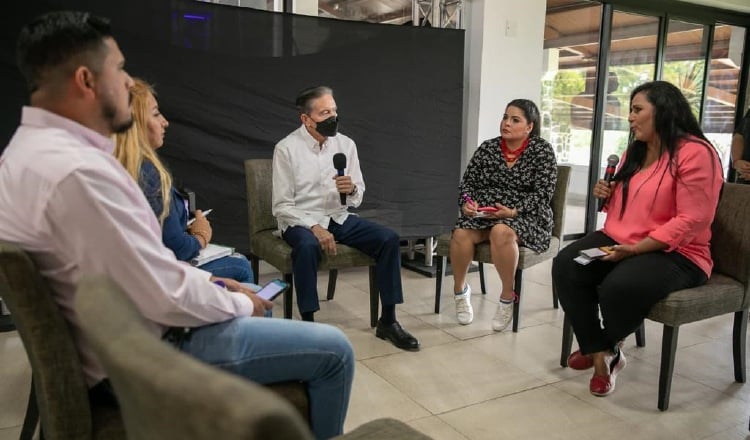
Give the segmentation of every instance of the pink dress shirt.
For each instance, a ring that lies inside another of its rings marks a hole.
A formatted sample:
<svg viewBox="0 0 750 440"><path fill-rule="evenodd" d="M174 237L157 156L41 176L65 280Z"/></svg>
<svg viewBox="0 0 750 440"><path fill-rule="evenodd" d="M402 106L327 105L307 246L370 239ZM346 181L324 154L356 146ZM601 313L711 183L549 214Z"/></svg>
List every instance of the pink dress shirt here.
<svg viewBox="0 0 750 440"><path fill-rule="evenodd" d="M74 308L74 295L79 280L85 275L102 274L110 276L126 293L143 315L151 322L154 333L160 337L166 326L194 327L252 314L254 304L244 295L223 290L209 281L210 274L177 261L173 253L162 244L160 226L139 187L112 155L113 141L73 121L39 108L24 107L21 124L0 158L0 240L15 243L28 252L53 290L56 302L71 326L88 384L92 386L106 376L81 332Z"/></svg>
<svg viewBox="0 0 750 440"><path fill-rule="evenodd" d="M603 232L621 244L634 244L648 237L668 245L666 252L676 251L685 256L710 276L713 264L710 252L711 226L716 210L723 181L720 160L713 149L692 138L683 142L676 152L675 160L678 177L673 176L668 169L669 157L667 151L652 165L635 173L631 178L626 211L620 216L623 193L621 184L616 184L610 200Z"/></svg>

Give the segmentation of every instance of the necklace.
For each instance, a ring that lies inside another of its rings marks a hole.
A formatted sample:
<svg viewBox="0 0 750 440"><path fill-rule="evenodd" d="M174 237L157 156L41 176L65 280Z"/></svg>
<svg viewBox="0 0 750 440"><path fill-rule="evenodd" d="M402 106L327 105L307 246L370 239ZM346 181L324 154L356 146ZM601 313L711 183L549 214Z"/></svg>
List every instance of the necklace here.
<svg viewBox="0 0 750 440"><path fill-rule="evenodd" d="M526 138L519 148L515 150L510 150L506 142L502 137L500 145L502 154L507 162L511 163L516 161L527 147L529 143L529 138Z"/></svg>

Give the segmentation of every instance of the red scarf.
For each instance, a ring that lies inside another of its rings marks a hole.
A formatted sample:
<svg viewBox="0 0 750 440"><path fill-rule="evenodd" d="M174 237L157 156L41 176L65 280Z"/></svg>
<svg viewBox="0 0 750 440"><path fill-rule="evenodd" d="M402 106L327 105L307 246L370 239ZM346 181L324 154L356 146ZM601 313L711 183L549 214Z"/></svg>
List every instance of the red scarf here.
<svg viewBox="0 0 750 440"><path fill-rule="evenodd" d="M530 139L526 138L522 144L519 149L513 150L509 149L506 142L504 138L501 138L500 146L501 148L501 152L507 163L511 163L516 161L527 147L529 143Z"/></svg>

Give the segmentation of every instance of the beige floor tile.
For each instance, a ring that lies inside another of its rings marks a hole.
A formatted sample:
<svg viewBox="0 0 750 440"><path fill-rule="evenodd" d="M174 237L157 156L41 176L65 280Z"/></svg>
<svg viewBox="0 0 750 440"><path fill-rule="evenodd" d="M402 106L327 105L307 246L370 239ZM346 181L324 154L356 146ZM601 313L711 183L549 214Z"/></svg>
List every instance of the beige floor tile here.
<svg viewBox="0 0 750 440"><path fill-rule="evenodd" d="M21 432L21 425L5 428L0 428L0 440L18 440Z"/></svg>
<svg viewBox="0 0 750 440"><path fill-rule="evenodd" d="M735 426L731 428L727 429L705 438L704 440L747 440L750 436L748 429L748 423L743 423Z"/></svg>
<svg viewBox="0 0 750 440"><path fill-rule="evenodd" d="M444 421L438 416L433 416L411 421L407 424L432 438L434 440L467 440L467 438L459 433L452 427Z"/></svg>
<svg viewBox="0 0 750 440"><path fill-rule="evenodd" d="M347 418L345 424L345 432L355 428L362 424L372 420L384 417L390 417L404 421L408 421L425 417L429 415L427 411L390 383L361 363L357 361L355 375Z"/></svg>
<svg viewBox="0 0 750 440"><path fill-rule="evenodd" d="M675 373L732 396L750 402L750 388L741 383L735 383L732 348L732 343L718 340L712 342L693 345L678 351L675 361ZM651 357L645 360L653 364Z"/></svg>
<svg viewBox="0 0 750 440"><path fill-rule="evenodd" d="M397 388L433 413L437 414L494 398L543 385L542 381L527 373L484 353L480 350L462 343L453 343L421 350L419 353L404 353L362 361L366 365L380 376L385 378Z"/></svg>
<svg viewBox="0 0 750 440"><path fill-rule="evenodd" d="M369 328L369 323L362 319L348 320L340 327L349 338L354 348L356 360L360 360L404 352L388 341L375 337L375 329ZM397 318L403 328L409 332L420 341L422 349L439 345L448 344L457 341L456 338L406 313L398 313Z"/></svg>
<svg viewBox="0 0 750 440"><path fill-rule="evenodd" d="M560 342L561 334L560 329L547 324L526 328L515 334L511 334L502 338L490 336L473 339L467 343L489 355L529 373L548 383L552 383L585 373L568 368L562 368L559 364Z"/></svg>
<svg viewBox="0 0 750 440"><path fill-rule="evenodd" d="M561 389L625 421L654 427L670 436L681 436L685 438L703 438L735 425L739 421L745 420L750 412L750 403L732 397L679 375L673 377L669 410L664 412L657 410L658 384L658 368L642 360L634 358L629 360L628 367L618 376L616 392L605 398L595 397L588 392L589 375L582 375L550 385Z"/></svg>
<svg viewBox="0 0 750 440"><path fill-rule="evenodd" d="M582 401L568 394L550 387L544 387L481 403L440 415L440 418L468 438L477 440L526 439L596 438L590 435L580 435L586 432L603 432L620 420L600 410L593 404Z"/></svg>

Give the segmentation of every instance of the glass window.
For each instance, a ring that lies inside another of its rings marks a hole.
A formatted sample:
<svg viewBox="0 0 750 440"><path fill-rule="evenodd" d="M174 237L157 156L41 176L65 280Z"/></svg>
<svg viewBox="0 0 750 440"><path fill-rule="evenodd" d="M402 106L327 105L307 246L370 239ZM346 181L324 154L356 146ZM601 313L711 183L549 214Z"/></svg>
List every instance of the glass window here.
<svg viewBox="0 0 750 440"><path fill-rule="evenodd" d="M588 190L589 159L592 136L591 120L595 81L595 70L599 54L599 33L601 18L601 4L588 2L569 2L559 1L552 5L548 4L545 26L544 56L545 70L542 80L542 136L555 147L558 163L572 165L572 171L566 206L565 234L583 233L585 228L585 213Z"/></svg>
<svg viewBox="0 0 750 440"><path fill-rule="evenodd" d="M705 30L703 25L670 20L668 28L667 43L665 50L662 79L676 85L687 99L696 117L700 119L700 111L703 98L703 92L705 65L705 55L707 47L703 43Z"/></svg>
<svg viewBox="0 0 750 440"><path fill-rule="evenodd" d="M745 51L744 45L746 28L720 24L715 26L709 61L708 84L703 114L702 127L708 139L713 143L720 155L726 174L730 161L730 151L732 135L734 129L737 100L740 86L739 82L740 70Z"/></svg>

